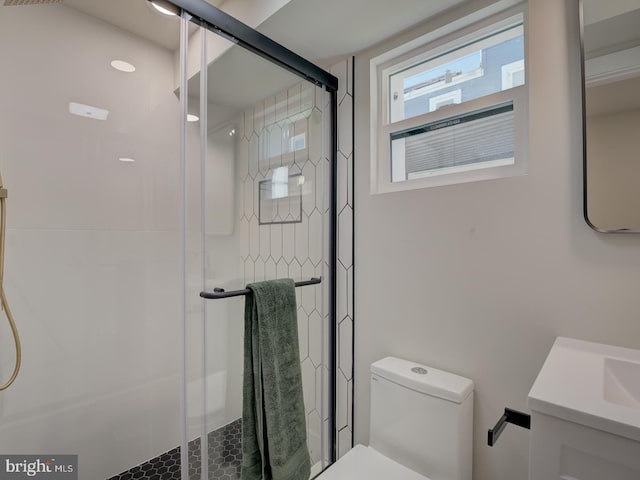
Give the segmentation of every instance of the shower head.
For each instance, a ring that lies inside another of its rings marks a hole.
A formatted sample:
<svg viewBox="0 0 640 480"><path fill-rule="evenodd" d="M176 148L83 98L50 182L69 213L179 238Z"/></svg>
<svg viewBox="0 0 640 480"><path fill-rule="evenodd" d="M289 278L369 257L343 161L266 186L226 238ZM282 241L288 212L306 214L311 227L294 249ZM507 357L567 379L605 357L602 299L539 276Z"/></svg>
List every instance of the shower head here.
<svg viewBox="0 0 640 480"><path fill-rule="evenodd" d="M65 0L4 0L4 6L14 6L29 5L44 4L61 3Z"/></svg>

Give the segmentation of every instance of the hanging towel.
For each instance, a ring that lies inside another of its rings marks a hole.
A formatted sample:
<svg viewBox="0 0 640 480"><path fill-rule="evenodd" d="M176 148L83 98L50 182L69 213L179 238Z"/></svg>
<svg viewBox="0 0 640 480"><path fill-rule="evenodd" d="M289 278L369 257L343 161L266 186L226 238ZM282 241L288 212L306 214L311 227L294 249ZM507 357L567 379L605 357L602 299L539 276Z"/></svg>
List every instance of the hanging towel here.
<svg viewBox="0 0 640 480"><path fill-rule="evenodd" d="M299 351L295 286L291 278L252 283L246 287L253 293L246 296L245 307L242 452L243 456L241 474L241 480L308 480L310 475L310 459L306 438L306 427Z"/></svg>

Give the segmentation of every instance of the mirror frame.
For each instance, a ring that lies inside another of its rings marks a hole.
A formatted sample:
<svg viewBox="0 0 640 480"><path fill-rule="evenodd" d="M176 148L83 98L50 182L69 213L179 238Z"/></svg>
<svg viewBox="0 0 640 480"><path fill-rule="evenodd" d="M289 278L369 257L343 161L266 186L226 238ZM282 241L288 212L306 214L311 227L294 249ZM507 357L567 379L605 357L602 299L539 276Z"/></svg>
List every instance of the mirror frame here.
<svg viewBox="0 0 640 480"><path fill-rule="evenodd" d="M588 194L587 177L588 173L587 166L587 126L586 103L586 71L585 58L584 35L585 26L584 25L584 9L583 0L578 0L579 18L580 46L581 87L582 103L582 122L583 166L583 217L588 226L595 231L601 233L640 233L640 230L627 229L625 228L613 230L607 230L598 227L591 222L588 215Z"/></svg>

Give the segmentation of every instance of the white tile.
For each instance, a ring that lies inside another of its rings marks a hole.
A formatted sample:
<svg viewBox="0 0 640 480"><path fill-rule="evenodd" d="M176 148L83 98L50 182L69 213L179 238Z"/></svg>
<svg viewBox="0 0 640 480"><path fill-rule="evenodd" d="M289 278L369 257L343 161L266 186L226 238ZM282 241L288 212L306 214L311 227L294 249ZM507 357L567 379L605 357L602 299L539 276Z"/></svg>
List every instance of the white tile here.
<svg viewBox="0 0 640 480"><path fill-rule="evenodd" d="M353 380L349 380L348 385L347 392L348 396L347 397L347 412L348 416L347 420L347 424L350 429L353 430Z"/></svg>
<svg viewBox="0 0 640 480"><path fill-rule="evenodd" d="M353 119L353 104L351 96L346 96L339 105L338 110L338 150L341 152L347 157L351 155L353 146L353 127L352 123Z"/></svg>
<svg viewBox="0 0 640 480"><path fill-rule="evenodd" d="M249 220L246 218L242 218L238 223L238 233L240 244L240 254L242 258L248 257L250 252L249 249L249 237L250 233L249 226Z"/></svg>
<svg viewBox="0 0 640 480"><path fill-rule="evenodd" d="M276 94L275 113L275 121L282 121L286 119L287 115L287 91Z"/></svg>
<svg viewBox="0 0 640 480"><path fill-rule="evenodd" d="M315 368L308 357L301 364L303 388L304 403L306 412L313 410L315 398Z"/></svg>
<svg viewBox="0 0 640 480"><path fill-rule="evenodd" d="M315 408L322 418L324 414L324 419L328 418L329 409L328 400L328 389L329 375L327 367L324 365L316 367L316 401Z"/></svg>
<svg viewBox="0 0 640 480"><path fill-rule="evenodd" d="M311 312L315 307L315 289L311 286L306 286L299 289L301 297L301 304L307 312ZM310 260L307 259L302 266L301 273L301 279L305 280L309 279L313 277L315 273L314 268Z"/></svg>
<svg viewBox="0 0 640 480"><path fill-rule="evenodd" d="M272 96L265 99L265 108L264 106L265 111L264 122L267 127L271 125L275 122L275 96Z"/></svg>
<svg viewBox="0 0 640 480"><path fill-rule="evenodd" d="M311 82L302 81L301 84L300 111L304 113L313 108L314 104L314 86Z"/></svg>
<svg viewBox="0 0 640 480"><path fill-rule="evenodd" d="M249 240L249 251L251 258L255 260L259 255L259 226L257 217L253 216L250 220L249 225L249 233L250 231Z"/></svg>
<svg viewBox="0 0 640 480"><path fill-rule="evenodd" d="M288 265L285 260L281 258L276 264L276 274L278 279L283 278L288 278Z"/></svg>
<svg viewBox="0 0 640 480"><path fill-rule="evenodd" d="M314 464L320 461L322 453L321 450L321 436L322 422L317 411L314 410L308 414L308 442L309 452L311 459L311 463Z"/></svg>
<svg viewBox="0 0 640 480"><path fill-rule="evenodd" d="M259 135L264 127L264 120L265 114L264 101L259 101L254 106L254 114L253 129L255 133Z"/></svg>
<svg viewBox="0 0 640 480"><path fill-rule="evenodd" d="M262 258L258 258L255 262L255 280L257 281L261 281L265 280L265 266L264 262Z"/></svg>
<svg viewBox="0 0 640 480"><path fill-rule="evenodd" d="M328 307L327 292L326 288L328 284L327 280L328 278L325 271L325 273L316 273L316 276L322 276L322 283L314 287L316 292L315 296L316 300L316 305L315 307L318 312L323 312L326 314L328 311ZM324 300L324 305L322 304Z"/></svg>
<svg viewBox="0 0 640 480"><path fill-rule="evenodd" d="M296 121L293 125L293 134L297 139L296 143L289 147L295 147L295 150L292 149L296 163L302 164L309 159L309 137L308 118L303 118Z"/></svg>
<svg viewBox="0 0 640 480"><path fill-rule="evenodd" d="M353 314L354 308L353 302L354 296L353 289L354 273L354 269L353 265L347 270L347 306L348 304L347 310L348 314L352 319L354 318Z"/></svg>
<svg viewBox="0 0 640 480"><path fill-rule="evenodd" d="M270 230L270 254L272 258L276 261L280 259L282 255L282 224L274 224L269 226Z"/></svg>
<svg viewBox="0 0 640 480"><path fill-rule="evenodd" d="M348 382L344 375L338 372L337 377L336 408L337 406L336 418L336 422L338 430L342 429L348 425L348 408L349 410L348 401Z"/></svg>
<svg viewBox="0 0 640 480"><path fill-rule="evenodd" d="M270 225L259 225L260 245L260 255L263 260L269 258L271 250L271 234Z"/></svg>
<svg viewBox="0 0 640 480"><path fill-rule="evenodd" d="M248 220L254 215L254 197L255 191L254 184L253 180L248 176L247 179L242 183L243 197L244 195L243 204L244 214Z"/></svg>
<svg viewBox="0 0 640 480"><path fill-rule="evenodd" d="M339 338L338 342L339 354L339 359L338 364L339 368L347 380L352 379L352 367L353 363L352 356L352 350L353 332L352 323L351 318L347 317L339 323Z"/></svg>
<svg viewBox="0 0 640 480"><path fill-rule="evenodd" d="M352 212L350 208L345 208L340 212L338 220L338 258L343 265L348 266L352 264L352 247L351 235L348 234L352 232ZM347 233L343 236L341 232Z"/></svg>
<svg viewBox="0 0 640 480"><path fill-rule="evenodd" d="M318 312L315 310L309 314L309 356L315 366L318 366L322 364L322 328L323 330L322 320Z"/></svg>
<svg viewBox="0 0 640 480"><path fill-rule="evenodd" d="M244 276L244 282L242 283L246 284L251 283L255 281L255 266L254 261L250 258L249 258L245 261Z"/></svg>
<svg viewBox="0 0 640 480"><path fill-rule="evenodd" d="M325 158L325 161L319 163L316 167L316 178L319 179L323 178L322 170L324 167L324 176L325 180L323 189L319 182L316 184L318 188L316 188L316 206L318 210L322 211L323 205L326 212L329 208L329 188L330 182L328 181L330 173L329 163Z"/></svg>
<svg viewBox="0 0 640 480"><path fill-rule="evenodd" d="M308 357L309 351L309 338L308 319L308 315L305 311L303 307L299 307L297 311L297 317L298 331L299 341L300 359L301 361Z"/></svg>
<svg viewBox="0 0 640 480"><path fill-rule="evenodd" d="M267 142L267 149L270 166L272 170L281 166L282 164L282 128L277 124L272 124L265 132L268 139Z"/></svg>
<svg viewBox="0 0 640 480"><path fill-rule="evenodd" d="M315 208L316 194L315 196L316 184L322 180L316 177L315 167L312 162L306 162L302 170L302 174L304 177L304 182L301 189L302 193L302 206L303 210L308 216Z"/></svg>
<svg viewBox="0 0 640 480"><path fill-rule="evenodd" d="M288 266L288 277L296 281L301 280L302 276L302 268L298 260L295 257L292 262ZM296 291L296 295L299 296L301 289L297 288ZM298 303L300 303L299 298L298 299Z"/></svg>
<svg viewBox="0 0 640 480"><path fill-rule="evenodd" d="M354 204L353 199L354 178L353 175L353 153L347 160L348 166L347 177L348 175L347 188L347 199L349 206L353 207Z"/></svg>
<svg viewBox="0 0 640 480"><path fill-rule="evenodd" d="M347 61L347 93L352 96L353 96L353 89L354 61L353 56L350 56Z"/></svg>
<svg viewBox="0 0 640 480"><path fill-rule="evenodd" d="M288 89L287 94L287 116L290 117L300 113L300 99L301 85L300 83Z"/></svg>
<svg viewBox="0 0 640 480"><path fill-rule="evenodd" d="M300 259L304 259L308 257L309 243L309 224L307 219L303 217L303 221L300 223L295 223L295 253L296 257Z"/></svg>
<svg viewBox="0 0 640 480"><path fill-rule="evenodd" d="M348 283L347 276L347 270L339 261L337 264L337 282L336 295L337 321L339 322L343 319L348 316L348 302L347 297L348 293L347 288Z"/></svg>
<svg viewBox="0 0 640 480"><path fill-rule="evenodd" d="M289 262L294 258L295 254L295 233L294 224L282 224L282 231L283 233L282 238L282 254L283 258Z"/></svg>
<svg viewBox="0 0 640 480"><path fill-rule="evenodd" d="M259 170L259 140L258 136L253 133L249 139L249 175L253 178L255 178Z"/></svg>
<svg viewBox="0 0 640 480"><path fill-rule="evenodd" d="M338 211L341 211L348 203L348 183L349 179L348 172L348 161L346 157L339 151L337 156L338 172L337 192L338 206Z"/></svg>
<svg viewBox="0 0 640 480"><path fill-rule="evenodd" d="M271 160L269 152L269 137L267 129L263 129L260 134L258 138L259 144L259 170L264 177L267 173L271 167Z"/></svg>
<svg viewBox="0 0 640 480"><path fill-rule="evenodd" d="M265 263L265 279L268 280L275 279L276 277L276 265L273 259L269 258Z"/></svg>
<svg viewBox="0 0 640 480"><path fill-rule="evenodd" d="M321 87L315 87L315 105L319 110L323 110L322 109L323 102L326 110L330 103L330 94L322 89Z"/></svg>
<svg viewBox="0 0 640 480"><path fill-rule="evenodd" d="M352 434L351 430L347 427L346 427L339 431L338 436L338 457L340 458L349 451L352 447Z"/></svg>
<svg viewBox="0 0 640 480"><path fill-rule="evenodd" d="M322 129L323 127L321 110L314 108L308 119L308 127L309 131L308 142L308 152L309 158L313 163L317 165L322 156L323 151L322 146L323 145L322 138ZM329 133L328 130L325 134L325 150L327 149L326 142L329 138Z"/></svg>
<svg viewBox="0 0 640 480"><path fill-rule="evenodd" d="M316 209L310 216L308 221L309 225L309 252L308 254L311 261L314 265L318 265L321 259L322 251L322 216Z"/></svg>

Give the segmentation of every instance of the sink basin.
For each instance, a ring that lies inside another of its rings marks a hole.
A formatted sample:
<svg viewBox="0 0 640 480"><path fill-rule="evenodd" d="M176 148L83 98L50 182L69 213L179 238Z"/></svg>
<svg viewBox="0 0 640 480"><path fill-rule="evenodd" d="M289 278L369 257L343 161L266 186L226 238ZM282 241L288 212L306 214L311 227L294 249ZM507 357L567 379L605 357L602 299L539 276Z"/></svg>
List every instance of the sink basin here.
<svg viewBox="0 0 640 480"><path fill-rule="evenodd" d="M640 363L633 362L610 358L604 358L604 398L606 401L633 408L640 409Z"/></svg>
<svg viewBox="0 0 640 480"><path fill-rule="evenodd" d="M529 480L548 480L552 479L573 480L640 480L640 351L631 349L559 337L554 344L529 394L528 404L531 410L531 440Z"/></svg>
<svg viewBox="0 0 640 480"><path fill-rule="evenodd" d="M595 343L562 337L558 336L529 394L529 406L532 410L635 440L640 442L640 350Z"/></svg>

